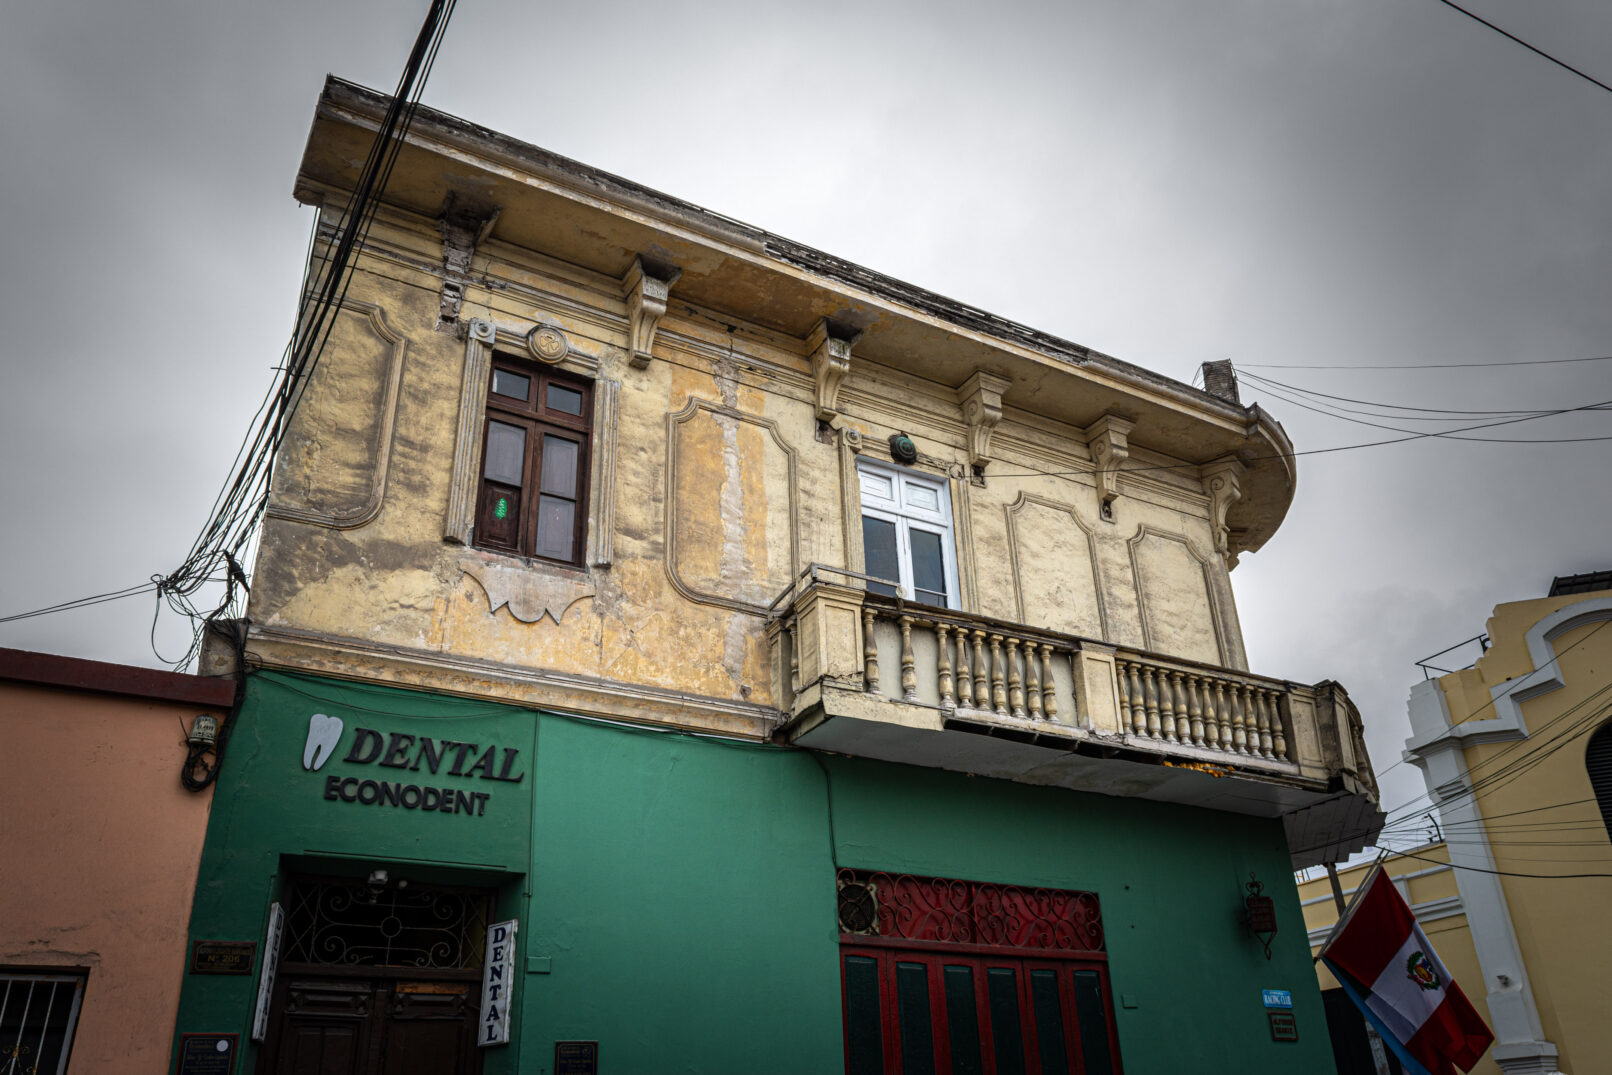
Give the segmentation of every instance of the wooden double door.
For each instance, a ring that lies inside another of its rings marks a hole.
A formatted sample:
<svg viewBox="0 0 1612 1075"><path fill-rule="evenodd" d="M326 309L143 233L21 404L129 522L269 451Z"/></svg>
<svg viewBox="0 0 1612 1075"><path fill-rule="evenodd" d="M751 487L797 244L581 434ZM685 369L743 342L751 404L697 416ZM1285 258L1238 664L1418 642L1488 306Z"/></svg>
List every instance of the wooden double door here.
<svg viewBox="0 0 1612 1075"><path fill-rule="evenodd" d="M424 978L366 968L364 973L339 973L328 967L288 967L282 963L270 1012L268 1037L257 1068L258 1075L478 1075L481 1068L475 1036L479 1012L480 981L461 973Z"/></svg>
<svg viewBox="0 0 1612 1075"><path fill-rule="evenodd" d="M847 1075L1119 1075L1118 1053L1105 965L1097 961L1037 958L1023 951L995 953L972 945L970 952L841 945Z"/></svg>

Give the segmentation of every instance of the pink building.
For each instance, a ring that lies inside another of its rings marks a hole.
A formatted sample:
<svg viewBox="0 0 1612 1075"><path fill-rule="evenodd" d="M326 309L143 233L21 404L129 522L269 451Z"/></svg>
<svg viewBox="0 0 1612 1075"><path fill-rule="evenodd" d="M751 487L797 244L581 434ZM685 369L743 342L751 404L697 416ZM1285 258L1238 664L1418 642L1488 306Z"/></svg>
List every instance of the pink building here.
<svg viewBox="0 0 1612 1075"><path fill-rule="evenodd" d="M0 902L0 1071L146 1073L166 1072L181 985L190 963L185 940L213 788L189 791L180 781L189 753L187 738L201 713L222 724L234 700L235 682L0 648Z"/></svg>

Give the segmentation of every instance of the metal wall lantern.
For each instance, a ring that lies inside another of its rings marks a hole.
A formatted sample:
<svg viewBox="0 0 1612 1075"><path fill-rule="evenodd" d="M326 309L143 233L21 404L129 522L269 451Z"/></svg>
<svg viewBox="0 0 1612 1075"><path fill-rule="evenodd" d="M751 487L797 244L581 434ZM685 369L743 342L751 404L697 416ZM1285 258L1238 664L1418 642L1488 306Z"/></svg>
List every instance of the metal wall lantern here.
<svg viewBox="0 0 1612 1075"><path fill-rule="evenodd" d="M1273 898L1263 895L1263 884L1251 873L1247 886L1248 894L1244 900L1247 927L1251 935L1262 944L1267 961L1272 958L1271 942L1278 931Z"/></svg>

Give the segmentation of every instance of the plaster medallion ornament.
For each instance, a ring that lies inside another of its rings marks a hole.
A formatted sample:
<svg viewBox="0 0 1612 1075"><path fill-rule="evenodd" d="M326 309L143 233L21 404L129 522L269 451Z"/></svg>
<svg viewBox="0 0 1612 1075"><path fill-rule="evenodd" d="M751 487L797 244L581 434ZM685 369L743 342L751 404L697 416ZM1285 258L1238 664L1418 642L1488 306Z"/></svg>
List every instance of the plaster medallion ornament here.
<svg viewBox="0 0 1612 1075"><path fill-rule="evenodd" d="M528 334L527 340L529 349L534 356L541 361L552 364L562 360L569 352L569 345L561 331L549 325L540 325L533 328Z"/></svg>

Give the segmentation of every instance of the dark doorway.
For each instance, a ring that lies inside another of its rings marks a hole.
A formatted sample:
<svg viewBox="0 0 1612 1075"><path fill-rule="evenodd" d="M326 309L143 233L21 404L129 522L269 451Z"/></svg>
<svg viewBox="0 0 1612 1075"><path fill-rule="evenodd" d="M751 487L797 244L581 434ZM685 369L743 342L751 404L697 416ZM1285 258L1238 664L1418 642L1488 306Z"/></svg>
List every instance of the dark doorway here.
<svg viewBox="0 0 1612 1075"><path fill-rule="evenodd" d="M1340 987L1322 991L1329 1033L1338 1075L1376 1075L1377 1071L1370 1047L1363 1016ZM1403 1068L1391 1051L1384 1049L1391 1075L1403 1075Z"/></svg>
<svg viewBox="0 0 1612 1075"><path fill-rule="evenodd" d="M260 1075L478 1075L481 1065L475 1037L480 1005L481 970L491 899L487 891L401 884L377 885L342 879L296 878L288 886L284 903L286 921L279 973L270 1009L267 1039L257 1069Z"/></svg>

